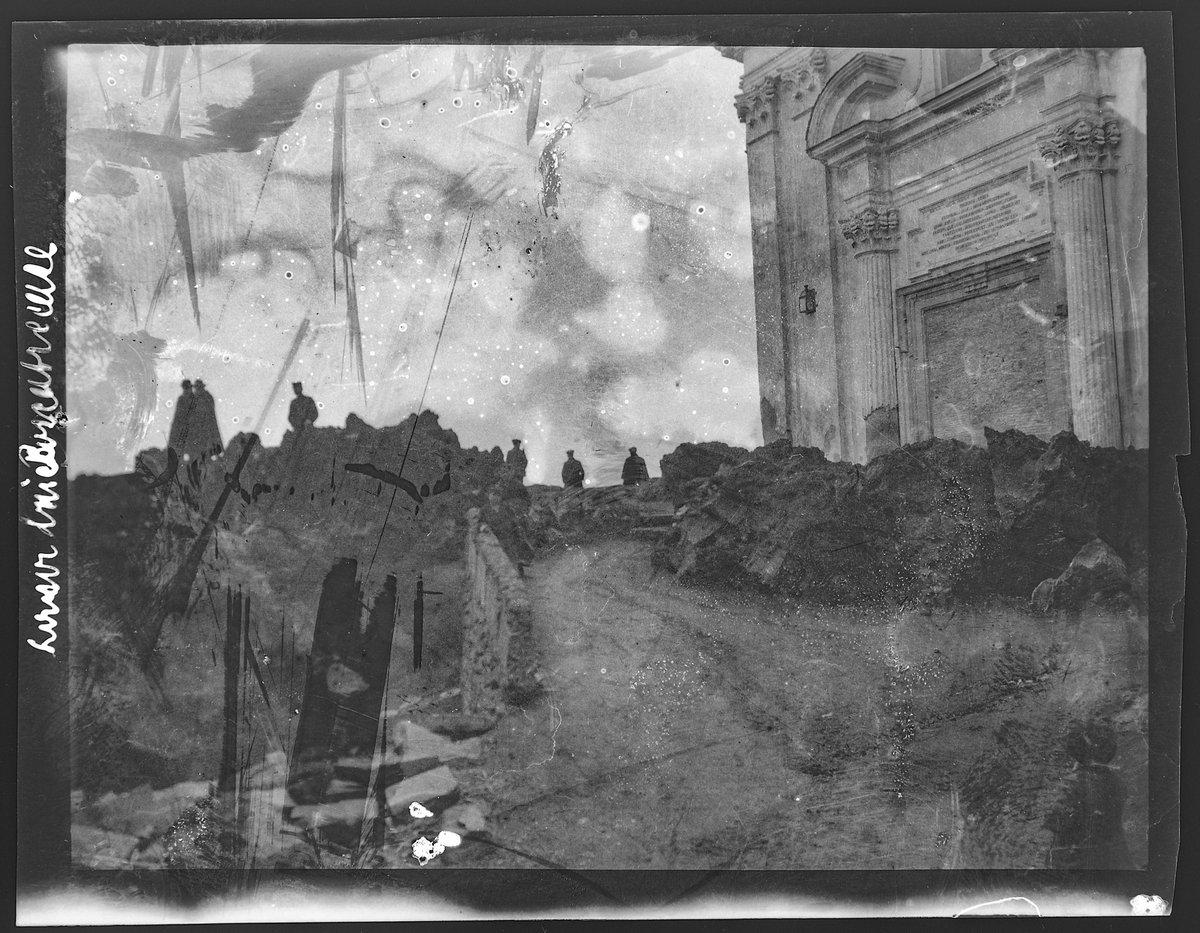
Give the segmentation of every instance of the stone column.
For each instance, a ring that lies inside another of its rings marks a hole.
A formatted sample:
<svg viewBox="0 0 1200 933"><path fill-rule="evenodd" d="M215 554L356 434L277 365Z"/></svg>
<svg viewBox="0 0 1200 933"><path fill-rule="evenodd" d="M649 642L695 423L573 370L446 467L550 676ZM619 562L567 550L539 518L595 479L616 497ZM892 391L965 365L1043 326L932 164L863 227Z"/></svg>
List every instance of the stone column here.
<svg viewBox="0 0 1200 933"><path fill-rule="evenodd" d="M761 414L764 444L789 435L791 401L788 327L782 301L779 242L775 138L778 132L777 107L778 75L773 73L760 76L736 98L737 114L746 125L757 340Z"/></svg>
<svg viewBox="0 0 1200 933"><path fill-rule="evenodd" d="M865 378L862 385L862 408L865 420L865 452L867 460L898 447L900 440L895 352L896 340L893 306L892 255L897 249L899 237L899 217L897 209L872 206L849 218L841 219L839 223L859 262L861 312L865 321Z"/></svg>
<svg viewBox="0 0 1200 933"><path fill-rule="evenodd" d="M1102 176L1121 137L1116 122L1082 118L1037 141L1042 156L1057 175L1058 190L1055 202L1055 225L1064 245L1068 324L1068 363L1074 432L1077 437L1096 446L1122 447L1122 431L1119 396L1118 368Z"/></svg>

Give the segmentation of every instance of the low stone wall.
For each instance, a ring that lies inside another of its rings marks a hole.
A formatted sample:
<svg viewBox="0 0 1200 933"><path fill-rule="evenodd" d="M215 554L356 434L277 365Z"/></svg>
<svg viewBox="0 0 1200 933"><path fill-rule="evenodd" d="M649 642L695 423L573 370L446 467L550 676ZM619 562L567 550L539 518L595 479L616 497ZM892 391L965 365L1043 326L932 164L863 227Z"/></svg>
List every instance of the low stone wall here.
<svg viewBox="0 0 1200 933"><path fill-rule="evenodd" d="M524 581L492 531L481 519L479 508L468 511L466 557L468 590L463 620L461 687L464 713L499 716L509 704L518 704L536 692L539 679L531 638L531 611Z"/></svg>

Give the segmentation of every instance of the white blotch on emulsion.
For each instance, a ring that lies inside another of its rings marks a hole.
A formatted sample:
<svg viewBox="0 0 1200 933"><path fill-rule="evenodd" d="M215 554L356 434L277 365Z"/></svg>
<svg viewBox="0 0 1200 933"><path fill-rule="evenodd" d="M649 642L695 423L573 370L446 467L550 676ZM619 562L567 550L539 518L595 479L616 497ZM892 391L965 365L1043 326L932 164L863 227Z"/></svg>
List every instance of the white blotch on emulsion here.
<svg viewBox="0 0 1200 933"><path fill-rule="evenodd" d="M432 818L435 814L419 802L413 801L410 805L409 810L410 816L415 819L423 819Z"/></svg>
<svg viewBox="0 0 1200 933"><path fill-rule="evenodd" d="M635 231L642 232L648 229L650 225L650 216L644 212L639 212L634 214L631 220L631 226Z"/></svg>

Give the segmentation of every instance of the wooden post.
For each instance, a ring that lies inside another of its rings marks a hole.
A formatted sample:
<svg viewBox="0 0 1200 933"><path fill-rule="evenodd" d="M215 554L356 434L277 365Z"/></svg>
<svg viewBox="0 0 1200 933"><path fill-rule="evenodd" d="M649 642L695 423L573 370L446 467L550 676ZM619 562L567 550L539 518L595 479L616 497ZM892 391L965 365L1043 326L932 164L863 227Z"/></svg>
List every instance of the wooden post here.
<svg viewBox="0 0 1200 933"><path fill-rule="evenodd" d="M416 586L416 590L414 602L413 643L413 667L414 671L420 670L422 658L423 636L423 577L419 571Z"/></svg>
<svg viewBox="0 0 1200 933"><path fill-rule="evenodd" d="M241 594L234 595L232 588L227 586L227 605L224 653L224 723L222 753L219 777L219 790L226 791L233 789L235 783L238 745L238 693L240 685L242 636L241 628L242 622Z"/></svg>

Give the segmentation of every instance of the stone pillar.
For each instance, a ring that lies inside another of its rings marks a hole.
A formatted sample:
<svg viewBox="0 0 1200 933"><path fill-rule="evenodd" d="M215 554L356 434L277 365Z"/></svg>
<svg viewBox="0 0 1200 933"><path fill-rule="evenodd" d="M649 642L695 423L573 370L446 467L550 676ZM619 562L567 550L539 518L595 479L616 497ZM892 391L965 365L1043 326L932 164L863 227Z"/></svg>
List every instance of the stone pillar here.
<svg viewBox="0 0 1200 933"><path fill-rule="evenodd" d="M839 221L843 233L849 241L860 265L860 304L865 323L865 377L862 384L862 406L865 422L865 452L867 460L898 447L900 440L895 348L897 343L893 307L892 255L897 249L899 237L899 217L897 209L871 206L850 217Z"/></svg>
<svg viewBox="0 0 1200 933"><path fill-rule="evenodd" d="M1055 225L1064 246L1068 324L1068 362L1074 433L1077 437L1096 446L1122 447L1117 353L1102 177L1121 138L1116 122L1082 118L1037 141L1042 156L1057 175L1058 189L1055 201Z"/></svg>
<svg viewBox="0 0 1200 933"><path fill-rule="evenodd" d="M746 124L759 381L762 425L764 444L788 436L791 405L789 343L786 330L787 322L782 302L775 147L777 128L777 74L767 74L752 82L736 100L738 116Z"/></svg>

